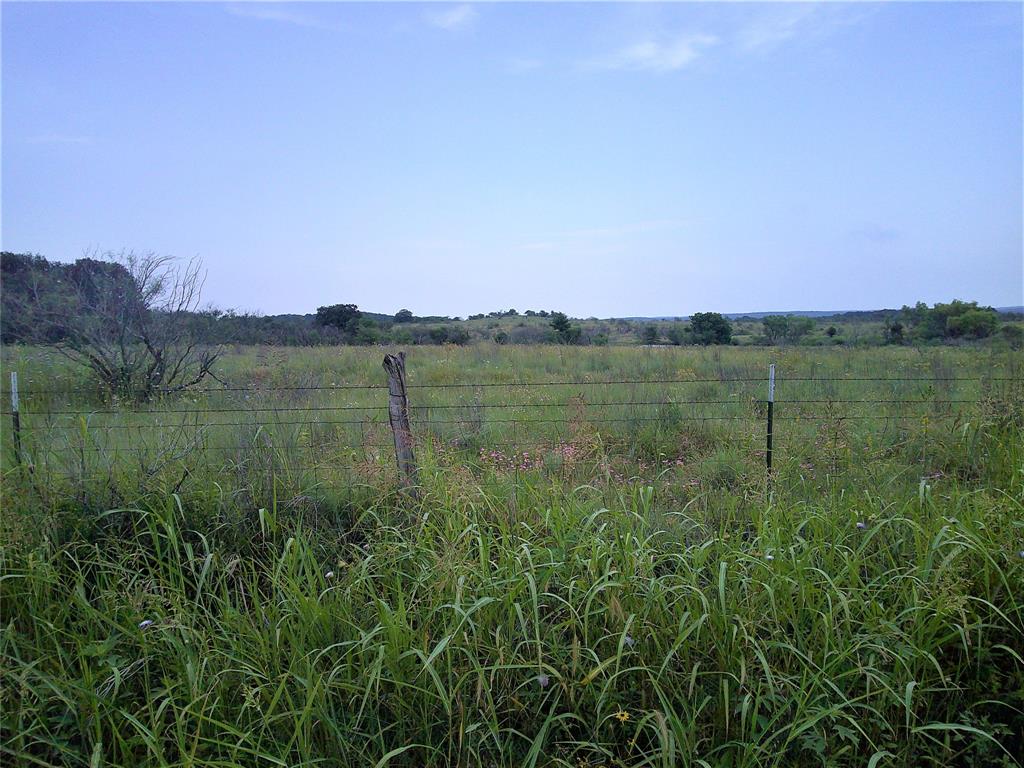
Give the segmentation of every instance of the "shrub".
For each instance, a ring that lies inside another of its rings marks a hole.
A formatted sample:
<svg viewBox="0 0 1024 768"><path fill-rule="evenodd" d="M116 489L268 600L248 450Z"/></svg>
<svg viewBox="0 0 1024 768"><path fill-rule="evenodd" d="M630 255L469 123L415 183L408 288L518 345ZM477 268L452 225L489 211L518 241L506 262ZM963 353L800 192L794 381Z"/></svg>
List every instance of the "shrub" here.
<svg viewBox="0 0 1024 768"><path fill-rule="evenodd" d="M695 313L690 320L690 329L692 337L695 343L703 345L722 344L730 344L732 336L732 326L728 319L719 313L713 312Z"/></svg>
<svg viewBox="0 0 1024 768"><path fill-rule="evenodd" d="M581 335L581 329L577 326L572 325L566 315L561 312L552 312L550 325L554 332L558 341L565 344L574 344L578 343Z"/></svg>

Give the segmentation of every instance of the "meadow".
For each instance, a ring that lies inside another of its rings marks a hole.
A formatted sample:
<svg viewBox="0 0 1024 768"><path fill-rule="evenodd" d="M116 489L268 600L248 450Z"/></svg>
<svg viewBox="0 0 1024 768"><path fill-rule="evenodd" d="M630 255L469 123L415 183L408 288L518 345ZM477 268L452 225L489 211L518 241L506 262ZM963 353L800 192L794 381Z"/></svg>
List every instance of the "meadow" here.
<svg viewBox="0 0 1024 768"><path fill-rule="evenodd" d="M6 763L22 765L297 766L1015 766L1024 751L1024 373L1020 353L992 348L625 348L479 345L411 348L407 361L420 484L415 498L397 486L380 349L243 347L227 350L215 369L219 380L145 404L111 401L51 348L4 347L3 371L17 370L21 389L21 462L16 464L8 414L0 434L3 504L0 544L0 746ZM773 472L764 467L768 364L776 364Z"/></svg>

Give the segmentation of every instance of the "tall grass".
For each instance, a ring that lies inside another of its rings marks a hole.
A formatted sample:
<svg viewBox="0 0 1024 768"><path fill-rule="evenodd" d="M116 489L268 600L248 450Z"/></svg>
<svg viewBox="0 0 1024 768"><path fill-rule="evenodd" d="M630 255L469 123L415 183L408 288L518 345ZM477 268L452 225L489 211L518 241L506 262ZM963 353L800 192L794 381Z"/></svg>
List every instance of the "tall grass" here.
<svg viewBox="0 0 1024 768"><path fill-rule="evenodd" d="M475 432L462 429L420 441L422 491L416 503L396 492L387 448L327 452L309 439L321 426L258 430L230 461L211 460L196 448L161 466L102 452L80 476L40 459L31 472L5 464L0 577L0 748L11 765L891 766L1018 765L1024 742L1024 461L1020 397L981 382L954 384L957 393L986 399L967 418L939 410L941 370L982 377L1015 370L1016 361L942 349L939 361L909 352L787 353L786 369L824 378L915 371L932 383L873 382L869 391L931 397L922 416L898 425L872 421L781 422L779 467L769 486L758 454L764 433L753 391L726 407L750 415L749 425L684 420L689 405L664 410L664 423L631 422L610 430L584 409L558 434L536 425L517 447L485 411ZM660 378L734 378L764 370L763 350L661 354L665 350L473 350L419 350L409 363L411 382ZM261 365L259 350L228 358L231 382L376 382L377 355L305 351ZM829 382L791 382L790 399L820 399ZM103 405L88 395L55 395L49 404ZM645 390L622 385L600 399L642 399ZM106 445L86 420L77 447ZM243 428L198 433L238 445ZM223 404L239 394L208 393L195 399ZM118 408L111 418L157 419ZM6 358L29 370L28 350ZM564 403L572 390L537 394ZM67 430L36 432L54 441Z"/></svg>

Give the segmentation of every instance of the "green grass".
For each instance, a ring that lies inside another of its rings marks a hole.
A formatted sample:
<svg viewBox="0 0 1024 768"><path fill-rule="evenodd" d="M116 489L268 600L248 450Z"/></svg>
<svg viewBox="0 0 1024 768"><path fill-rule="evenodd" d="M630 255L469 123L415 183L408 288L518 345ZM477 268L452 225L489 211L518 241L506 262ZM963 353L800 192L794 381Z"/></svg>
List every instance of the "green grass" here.
<svg viewBox="0 0 1024 768"><path fill-rule="evenodd" d="M422 488L417 502L398 492L389 449L372 447L374 424L330 426L317 405L381 405L380 391L205 393L138 408L109 404L77 389L80 375L42 349L4 350L4 366L18 368L23 387L67 392L24 396L28 469L13 467L4 429L0 605L0 747L8 764L28 765L943 766L1018 765L1024 745L1024 423L1017 357L974 350L647 350L472 347L415 349L408 360L410 383L755 378L779 364L778 400L918 399L916 405L778 404L776 477L766 485L763 463L763 384L698 380L688 384L412 391L413 402L458 406L460 424L417 429ZM237 386L381 383L379 351L244 349L223 359L221 377ZM256 402L278 410L230 414L247 425L211 427L173 422L156 430L160 409L245 406ZM849 413L915 413L906 421L843 419ZM68 425L43 413L61 409L94 411ZM833 382L857 376L926 378L915 382ZM673 406L593 406L594 402L670 400ZM539 419L544 413L567 424L509 424L501 418ZM160 458L170 441L196 439L196 446ZM479 408L501 402L543 403L545 407ZM216 457L200 447L232 444L238 449ZM118 454L149 439L147 452Z"/></svg>

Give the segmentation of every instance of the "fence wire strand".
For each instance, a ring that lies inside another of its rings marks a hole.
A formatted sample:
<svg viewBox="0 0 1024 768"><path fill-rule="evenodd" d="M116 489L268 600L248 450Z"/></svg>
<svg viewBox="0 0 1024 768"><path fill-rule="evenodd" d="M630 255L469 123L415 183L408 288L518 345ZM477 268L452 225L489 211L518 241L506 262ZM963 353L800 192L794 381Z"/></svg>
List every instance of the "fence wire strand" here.
<svg viewBox="0 0 1024 768"><path fill-rule="evenodd" d="M149 472L180 465L196 455L253 452L249 459L223 461L236 468L269 464L292 471L325 471L332 455L387 450L393 441L377 439L387 425L387 405L336 404L268 405L264 400L220 406L147 408L135 410L114 407L33 409L32 398L41 395L98 395L95 389L39 389L21 390L21 430L26 437L25 460L47 471L56 471L52 465L79 458L80 466L62 474L74 475L85 469L85 455L151 457L158 465ZM764 440L764 433L744 434L763 425L765 402L744 389L728 399L649 399L588 401L582 396L556 402L456 402L412 404L408 406L419 445L481 452L477 458L487 463L485 452L514 448L519 452L555 450L573 436L586 425L661 424L669 431L677 424L729 425L728 444L752 448ZM817 397L774 400L775 422L800 423L886 422L885 428L908 422L954 422L978 415L961 406L981 406L981 400L952 396L941 397L873 398ZM644 387L702 384L765 386L766 377L739 377L430 383L410 384L408 390L429 391L571 387L580 388L624 385ZM776 376L777 389L791 383L826 385L866 382L916 385L925 384L1020 382L1021 378L1003 376L849 377ZM387 384L347 384L256 387L233 386L200 388L175 395L241 393L260 395L276 393L332 393L358 390L387 392ZM254 440L242 444L210 445L209 429L222 427L256 429ZM555 418L493 418L483 413L514 409L577 410ZM636 448L638 434L597 434L604 448ZM135 445L100 445L97 436L119 430L138 433ZM517 437L536 424L535 435L522 439L489 440L484 431L493 426ZM360 433L345 441L322 434L328 426L358 428ZM201 421L202 414L252 414L252 420ZM671 413L616 415L615 409L671 409ZM309 437L282 435L275 430L285 427L304 427ZM64 440L64 444L41 447L30 436ZM83 419L86 424L62 426L54 422L63 417ZM289 462L300 451L313 461L309 466ZM321 418L345 412L365 413L362 418ZM102 415L121 417L117 423L96 423ZM306 414L305 418L274 419L273 414ZM440 436L445 426L461 433L457 438ZM901 413L879 413L879 406L898 407ZM740 413L724 413L714 410L726 406L744 410ZM453 412L454 418L431 418L433 412ZM144 443L147 433L163 443L151 446ZM686 409L703 406L712 412L695 414ZM69 439L77 433L84 443L76 445ZM186 417L164 424L163 417ZM874 408L876 412L864 413L858 406ZM914 413L921 405L933 411ZM555 430L538 440L537 433ZM469 412L464 419L457 416L460 410ZM0 411L9 418L13 411Z"/></svg>

